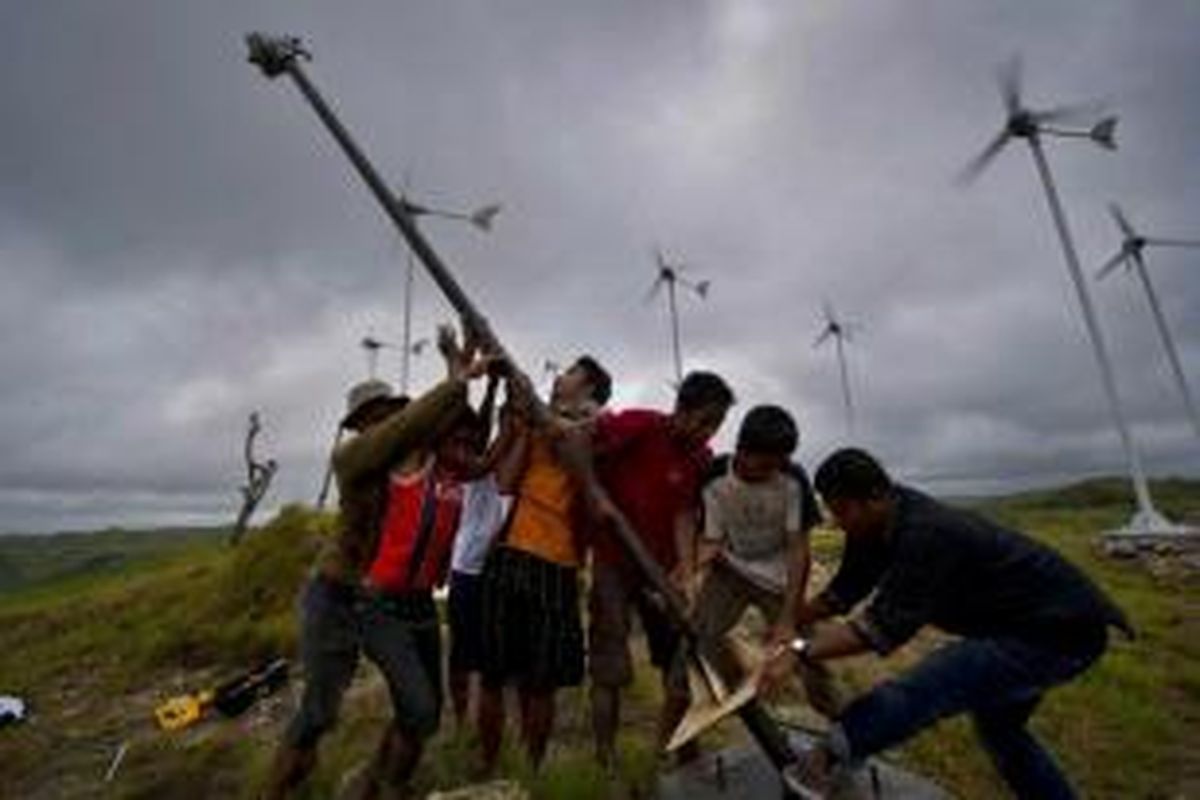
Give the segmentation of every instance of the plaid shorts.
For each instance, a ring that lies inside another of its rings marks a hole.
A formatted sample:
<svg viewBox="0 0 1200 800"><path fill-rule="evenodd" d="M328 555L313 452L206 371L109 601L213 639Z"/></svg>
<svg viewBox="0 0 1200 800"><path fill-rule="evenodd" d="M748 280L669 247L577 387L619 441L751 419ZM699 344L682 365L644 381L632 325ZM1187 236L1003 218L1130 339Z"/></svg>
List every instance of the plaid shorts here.
<svg viewBox="0 0 1200 800"><path fill-rule="evenodd" d="M486 685L493 687L511 684L537 691L578 685L582 682L584 667L583 635L579 604L577 570L556 564L510 547L498 547L484 568L482 589L483 651L482 677Z"/></svg>

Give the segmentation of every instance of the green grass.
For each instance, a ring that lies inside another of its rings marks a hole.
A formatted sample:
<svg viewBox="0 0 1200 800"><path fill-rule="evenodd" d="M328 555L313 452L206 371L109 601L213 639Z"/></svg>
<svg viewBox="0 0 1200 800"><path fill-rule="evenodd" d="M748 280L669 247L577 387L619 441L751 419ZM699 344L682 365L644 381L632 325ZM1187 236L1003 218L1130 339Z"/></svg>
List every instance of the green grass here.
<svg viewBox="0 0 1200 800"><path fill-rule="evenodd" d="M36 713L29 724L0 731L0 797L91 797L117 742L134 743L110 793L113 797L252 797L265 772L288 707L286 702L258 721L216 722L171 736L157 731L150 718L155 704L173 693L200 688L263 656L293 653L296 640L295 597L318 546L331 529L333 518L291 507L234 550L215 540L198 540L167 556L127 562L115 571L81 573L0 597L0 689L27 697ZM1077 781L1084 797L1187 797L1200 790L1200 759L1188 745L1200 739L1200 595L1195 574L1152 572L1137 562L1106 560L1094 546L1094 533L1123 521L1129 508L1119 484L1087 484L1055 493L1036 493L976 504L982 511L1054 545L1096 578L1126 609L1141 634L1135 642L1115 641L1107 656L1084 677L1050 694L1032 723ZM562 692L557 733L547 765L534 776L511 740L502 759L502 774L523 782L537 799L647 796L660 762L651 745L659 696L656 674L643 667L626 699L622 728L623 770L612 784L592 764L585 690ZM897 752L896 757L966 798L1002 796L1001 789L966 720L952 720L918 737ZM345 774L368 757L387 718L386 690L372 667L363 667L336 732L323 744L322 763L306 796L324 799L336 791ZM477 753L471 737L457 734L448 714L442 731L432 742L418 777L422 788L446 788L465 783ZM860 690L913 662L937 639L925 634L893 659L857 658L840 668L844 682ZM1179 517L1200 512L1199 486L1181 483L1155 493L1167 511ZM735 723L726 723L708 742L713 746L742 738ZM826 534L816 548L825 559L836 558L837 537Z"/></svg>

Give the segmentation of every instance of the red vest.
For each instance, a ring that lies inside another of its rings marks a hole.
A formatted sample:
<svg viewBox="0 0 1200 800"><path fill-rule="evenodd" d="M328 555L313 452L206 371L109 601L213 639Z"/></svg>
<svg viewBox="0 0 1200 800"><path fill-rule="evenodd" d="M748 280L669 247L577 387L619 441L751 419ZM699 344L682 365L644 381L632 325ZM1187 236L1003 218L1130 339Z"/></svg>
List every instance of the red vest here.
<svg viewBox="0 0 1200 800"><path fill-rule="evenodd" d="M414 474L390 476L382 529L376 554L367 574L370 583L382 591L394 593L430 591L443 582L448 568L455 533L457 529L462 505L462 487L458 481L436 478L433 466Z"/></svg>

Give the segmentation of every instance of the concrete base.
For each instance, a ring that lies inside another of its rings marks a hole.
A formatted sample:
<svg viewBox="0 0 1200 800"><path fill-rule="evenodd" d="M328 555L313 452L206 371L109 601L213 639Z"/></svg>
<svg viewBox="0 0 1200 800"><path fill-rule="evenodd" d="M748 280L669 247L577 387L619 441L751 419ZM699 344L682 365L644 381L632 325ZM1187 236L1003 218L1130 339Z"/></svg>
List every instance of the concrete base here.
<svg viewBox="0 0 1200 800"><path fill-rule="evenodd" d="M1176 540L1182 537L1200 537L1200 529L1186 525L1181 525L1171 521L1154 509L1138 511L1124 527L1107 531L1102 535L1107 539L1136 540L1151 541Z"/></svg>
<svg viewBox="0 0 1200 800"><path fill-rule="evenodd" d="M707 754L697 762L665 774L659 779L656 796L660 800L773 800L786 797L779 774L757 747L741 746ZM841 788L829 799L839 798L869 800L949 800L950 795L931 782L879 759L873 759L853 775L847 786ZM790 735L793 748L802 755L816 742L811 736L797 732Z"/></svg>

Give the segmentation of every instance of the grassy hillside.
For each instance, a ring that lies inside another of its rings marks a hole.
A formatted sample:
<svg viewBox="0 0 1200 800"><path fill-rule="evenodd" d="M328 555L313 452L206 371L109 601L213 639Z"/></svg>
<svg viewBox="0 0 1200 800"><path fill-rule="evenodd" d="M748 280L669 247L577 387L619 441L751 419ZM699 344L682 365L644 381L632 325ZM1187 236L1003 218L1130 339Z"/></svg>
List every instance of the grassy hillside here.
<svg viewBox="0 0 1200 800"><path fill-rule="evenodd" d="M228 533L222 528L163 529L130 531L115 528L94 533L63 533L44 535L0 535L0 596L32 587L67 580L79 580L102 573L114 574L134 566L175 556L198 545L212 544Z"/></svg>
<svg viewBox="0 0 1200 800"><path fill-rule="evenodd" d="M252 797L300 683L240 720L208 722L178 734L161 734L151 722L155 704L178 691L203 687L263 657L294 652L296 638L294 599L317 547L332 528L333 518L290 507L234 550L204 539L152 569L124 568L55 584L53 591L22 591L0 600L0 692L24 695L34 712L29 724L0 730L0 797L92 798L118 744L131 743L125 763L104 796L136 798ZM1117 641L1101 664L1078 682L1050 695L1034 726L1052 744L1088 797L1185 797L1200 794L1200 759L1189 745L1200 738L1200 597L1195 573L1148 569L1140 562L1105 560L1096 553L1093 533L1123 521L1129 509L1118 493L1088 485L988 502L983 509L1053 544L1095 576L1126 607L1142 634L1136 642ZM591 764L584 692L566 692L550 766L535 779L510 752L504 768L546 798L645 796L657 765L650 741L658 695L654 675L643 668L626 706L623 742L628 758L614 793ZM367 757L387 716L386 692L374 669L363 667L349 696L338 731L329 738L309 797L333 796L346 774ZM964 721L951 721L910 743L897 756L966 798L999 796L997 782ZM471 736L457 734L448 715L419 776L424 787L463 783L473 754ZM863 689L936 645L936 637L924 636L891 661L861 658L842 665L839 673L849 689ZM1175 516L1200 510L1200 483L1180 484L1157 494ZM735 723L718 732L722 741L742 736ZM836 537L829 534L821 550L836 559Z"/></svg>

